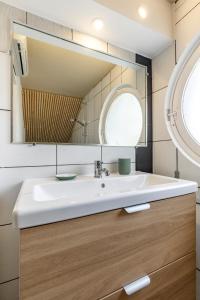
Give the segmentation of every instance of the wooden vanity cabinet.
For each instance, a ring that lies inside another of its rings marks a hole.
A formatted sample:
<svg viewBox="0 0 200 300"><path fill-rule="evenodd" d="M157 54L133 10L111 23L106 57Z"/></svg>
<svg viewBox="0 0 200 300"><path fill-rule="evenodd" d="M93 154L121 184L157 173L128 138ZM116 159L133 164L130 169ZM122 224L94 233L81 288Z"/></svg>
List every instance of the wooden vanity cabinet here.
<svg viewBox="0 0 200 300"><path fill-rule="evenodd" d="M126 214L123 209L114 210L80 218L20 230L20 300L94 300L98 299L113 300L158 300L195 300L195 193L177 197L150 203L150 209L132 214ZM150 276L151 281L150 285L128 297L122 287L146 275Z"/></svg>

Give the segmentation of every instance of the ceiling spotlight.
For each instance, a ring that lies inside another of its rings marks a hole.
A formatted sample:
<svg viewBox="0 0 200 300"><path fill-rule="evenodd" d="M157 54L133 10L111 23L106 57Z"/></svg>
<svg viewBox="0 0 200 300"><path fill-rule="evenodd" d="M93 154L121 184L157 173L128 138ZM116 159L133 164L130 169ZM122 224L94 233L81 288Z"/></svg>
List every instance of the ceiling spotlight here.
<svg viewBox="0 0 200 300"><path fill-rule="evenodd" d="M147 10L142 6L140 6L138 10L138 13L141 18L145 19L147 16Z"/></svg>
<svg viewBox="0 0 200 300"><path fill-rule="evenodd" d="M102 20L103 19L97 18L95 20L94 19L92 23L94 27L97 31L99 31L103 28L104 24Z"/></svg>

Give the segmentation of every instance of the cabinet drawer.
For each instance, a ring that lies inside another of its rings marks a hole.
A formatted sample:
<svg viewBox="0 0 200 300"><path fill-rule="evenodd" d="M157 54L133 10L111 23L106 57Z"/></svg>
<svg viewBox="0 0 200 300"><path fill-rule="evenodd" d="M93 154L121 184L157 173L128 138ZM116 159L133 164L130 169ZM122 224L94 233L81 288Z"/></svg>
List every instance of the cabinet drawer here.
<svg viewBox="0 0 200 300"><path fill-rule="evenodd" d="M21 230L20 269L20 287L22 300L48 300L52 299L85 300L94 300L107 295L139 277L149 274L195 250L195 193L185 196L168 199L151 203L150 209L132 214L127 214L121 209L80 218Z"/></svg>
<svg viewBox="0 0 200 300"><path fill-rule="evenodd" d="M186 256L180 259L175 262L168 265L155 272L154 272L149 275L150 281L149 285L143 289L133 294L128 296L123 288L119 290L106 297L105 297L100 300L170 300L196 300L195 281L195 253Z"/></svg>

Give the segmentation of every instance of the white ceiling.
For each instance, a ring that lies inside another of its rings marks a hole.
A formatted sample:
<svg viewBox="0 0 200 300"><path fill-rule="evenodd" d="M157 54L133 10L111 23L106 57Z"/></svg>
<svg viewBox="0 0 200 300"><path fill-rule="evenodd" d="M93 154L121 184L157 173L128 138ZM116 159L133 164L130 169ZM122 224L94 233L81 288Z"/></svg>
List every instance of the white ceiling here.
<svg viewBox="0 0 200 300"><path fill-rule="evenodd" d="M160 31L158 25L156 29L148 25L147 22L143 24L137 20L132 19L123 14L124 13L117 9L114 10L105 5L105 0L103 5L93 0L59 0L55 1L51 0L2 0L6 3L33 13L51 20L81 31L95 36L114 44L115 45L135 52L150 57L152 57L156 55L169 45L172 41L171 36ZM101 32L96 32L91 25L92 20L97 17L103 18L105 24L104 28ZM157 14L162 21L162 14L166 13L166 7L165 10L154 11L154 15L150 16L155 19ZM152 1L157 1L167 3L167 0L141 0L141 4ZM134 3L133 0L126 0L126 3ZM136 9L133 4L131 9ZM167 6L167 15L169 8ZM112 1L107 0L108 3Z"/></svg>
<svg viewBox="0 0 200 300"><path fill-rule="evenodd" d="M25 88L51 92L68 96L83 97L114 67L113 64L98 60L94 58L51 45L40 41L29 38L27 38L28 59L29 67L29 72L28 76L22 78L22 86Z"/></svg>

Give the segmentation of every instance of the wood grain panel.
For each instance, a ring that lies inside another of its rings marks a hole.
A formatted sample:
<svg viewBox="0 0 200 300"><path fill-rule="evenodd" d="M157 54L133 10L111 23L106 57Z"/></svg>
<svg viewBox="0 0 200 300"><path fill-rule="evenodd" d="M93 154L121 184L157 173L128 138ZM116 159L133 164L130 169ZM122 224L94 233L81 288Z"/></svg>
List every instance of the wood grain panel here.
<svg viewBox="0 0 200 300"><path fill-rule="evenodd" d="M21 230L20 288L22 300L47 300L68 299L93 300L107 295L123 286L180 258L195 250L195 194L188 195L155 202L151 203L151 209L149 210L129 215L123 213L121 209L76 219Z"/></svg>
<svg viewBox="0 0 200 300"><path fill-rule="evenodd" d="M27 89L23 89L22 96L23 111L25 132L25 141L28 142L65 143L69 142L72 132L74 124L70 119L75 119L79 112L82 100L82 98L73 97L60 95L36 90Z"/></svg>
<svg viewBox="0 0 200 300"><path fill-rule="evenodd" d="M196 300L195 283L196 280L195 275L196 271L195 260L195 252L180 259L173 263L168 265L153 273L149 274L151 281L150 285L142 290L130 296L125 293L123 289L118 290L112 294L101 299L102 300Z"/></svg>

